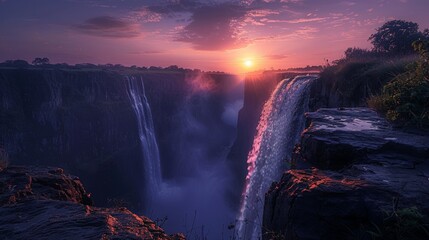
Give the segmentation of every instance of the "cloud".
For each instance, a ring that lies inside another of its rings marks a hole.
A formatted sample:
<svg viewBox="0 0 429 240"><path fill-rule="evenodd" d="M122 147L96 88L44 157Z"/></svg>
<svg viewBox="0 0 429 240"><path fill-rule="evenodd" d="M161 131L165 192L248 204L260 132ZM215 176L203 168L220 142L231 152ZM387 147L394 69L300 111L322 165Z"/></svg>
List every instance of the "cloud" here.
<svg viewBox="0 0 429 240"><path fill-rule="evenodd" d="M202 50L224 50L245 47L249 42L242 34L241 25L248 11L245 7L228 3L223 3L221 4L209 5L197 8L192 11L192 15L189 24L183 28L176 40L179 41L191 43L195 49Z"/></svg>
<svg viewBox="0 0 429 240"><path fill-rule="evenodd" d="M300 23L304 23L315 22L319 22L323 21L327 19L326 17L317 17L315 18L304 18L289 20L288 20L284 22L291 23L295 23L293 24Z"/></svg>
<svg viewBox="0 0 429 240"><path fill-rule="evenodd" d="M351 7L357 4L355 3L357 2L349 1L344 1L339 4L346 6Z"/></svg>
<svg viewBox="0 0 429 240"><path fill-rule="evenodd" d="M320 31L316 28L312 27L305 26L307 27L301 27L297 29L296 29L291 33L279 36L278 39L289 40L293 39L297 39L304 40L313 39L317 37L316 34Z"/></svg>
<svg viewBox="0 0 429 240"><path fill-rule="evenodd" d="M297 30L290 36L298 36L311 39L313 34L316 30L308 28L317 24L328 24L332 20L330 16L324 16L309 12L310 8L303 5L304 0L233 0L229 1L223 0L201 1L203 0L166 0L151 6L147 6L144 15L152 16L150 13L157 14L154 21L175 21L176 27L179 22L180 26L169 32L173 35L173 40L188 43L195 49L199 50L218 51L243 48L257 41L262 37L252 33L258 32L259 29L265 32L274 31L271 30L287 24L292 25L299 25L303 28L291 27ZM319 7L320 3L310 2L315 8ZM338 5L338 1L330 0L333 6ZM348 1L342 1L342 3L350 4L354 2Z"/></svg>
<svg viewBox="0 0 429 240"><path fill-rule="evenodd" d="M134 11L130 14L129 18L136 22L153 23L160 22L162 19L162 14L155 12L151 11L146 7L139 10L135 11Z"/></svg>
<svg viewBox="0 0 429 240"><path fill-rule="evenodd" d="M78 25L73 26L73 28L82 33L94 36L102 37L117 38L131 38L140 36L141 33L139 29L139 25L134 23L122 20L114 17L108 16L100 16L98 17L90 18L83 23Z"/></svg>
<svg viewBox="0 0 429 240"><path fill-rule="evenodd" d="M245 23L245 18L251 9L235 1L231 2L224 1L220 2L213 1L209 3L195 0L171 0L161 5L156 5L145 7L150 12L168 18L182 18L181 22L186 24L174 29L175 36L173 40L183 42L190 43L194 49L212 51L234 49L244 47L249 43L243 33L242 28ZM188 14L184 21L183 14Z"/></svg>
<svg viewBox="0 0 429 240"><path fill-rule="evenodd" d="M272 60L282 60L288 58L288 56L286 55L278 54L275 54L271 55L267 55L264 57Z"/></svg>
<svg viewBox="0 0 429 240"><path fill-rule="evenodd" d="M196 9L204 5L198 1L192 0L169 0L167 4L150 6L147 9L150 11L161 14L165 14L168 15L173 16L177 13L182 12L191 12Z"/></svg>

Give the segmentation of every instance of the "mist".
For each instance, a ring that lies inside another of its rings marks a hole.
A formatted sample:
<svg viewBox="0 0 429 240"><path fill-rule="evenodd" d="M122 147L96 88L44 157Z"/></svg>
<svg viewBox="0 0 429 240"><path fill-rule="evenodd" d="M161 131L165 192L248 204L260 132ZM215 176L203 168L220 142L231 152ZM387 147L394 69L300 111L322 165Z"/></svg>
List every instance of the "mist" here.
<svg viewBox="0 0 429 240"><path fill-rule="evenodd" d="M234 229L228 229L229 225L234 225L238 209L234 209L226 196L227 187L232 185L233 177L226 158L235 139L238 112L241 108L243 103L243 84L236 76L224 79L199 74L186 79L189 89L185 102L180 107L174 117L175 121L174 131L169 133L169 140L173 145L174 159L161 159L162 168L167 170L171 173L169 178L164 178L162 186L151 207L144 214L155 220L168 232L182 232L190 239L201 239L205 237L209 239L219 239L228 238L234 234Z"/></svg>
<svg viewBox="0 0 429 240"><path fill-rule="evenodd" d="M200 167L198 174L187 178L179 182L171 181L165 182L154 206L154 211L149 213L150 217L155 220L168 232L182 232L190 239L204 239L203 237L210 239L219 239L228 238L234 234L233 230L228 229L229 225L234 224L236 215L236 209L231 209L224 195L225 189L230 181L230 173L223 161L213 166Z"/></svg>

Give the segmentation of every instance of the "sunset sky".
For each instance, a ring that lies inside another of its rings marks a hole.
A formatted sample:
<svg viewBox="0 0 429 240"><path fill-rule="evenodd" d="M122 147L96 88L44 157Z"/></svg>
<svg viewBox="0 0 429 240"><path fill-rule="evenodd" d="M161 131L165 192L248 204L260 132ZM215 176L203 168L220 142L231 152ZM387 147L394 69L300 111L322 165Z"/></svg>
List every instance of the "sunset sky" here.
<svg viewBox="0 0 429 240"><path fill-rule="evenodd" d="M399 19L420 23L420 29L429 28L429 0L239 0L235 1L215 0L206 1L198 0L0 0L0 61L11 59L24 59L30 61L36 57L47 57L54 63L117 63L125 65L152 66L161 66L178 65L182 67L224 71L236 73L250 70L293 67L324 64L325 59L333 60L339 58L347 47L355 47L369 48L368 37L378 27L388 20Z"/></svg>

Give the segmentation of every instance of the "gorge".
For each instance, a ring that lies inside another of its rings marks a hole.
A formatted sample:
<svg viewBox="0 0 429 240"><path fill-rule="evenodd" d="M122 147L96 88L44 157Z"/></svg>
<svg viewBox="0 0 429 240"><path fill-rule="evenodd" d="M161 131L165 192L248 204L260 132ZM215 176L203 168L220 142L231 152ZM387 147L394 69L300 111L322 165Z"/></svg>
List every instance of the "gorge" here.
<svg viewBox="0 0 429 240"><path fill-rule="evenodd" d="M35 185L35 189L49 189L59 176L64 179L63 170L42 170L43 166L58 166L81 178L88 190L77 190L89 196L87 202L67 198L64 200L100 207L126 208L154 219L154 222L145 218L122 222L126 226L143 226L149 230L141 234L158 232L151 224L159 225L170 233L183 232L188 239L330 239L338 237L346 239L353 234L361 234L365 240L370 237L365 231L359 232L362 226L372 230L370 221L383 226L382 210L391 205L392 196L399 198L398 207L408 209L416 206L424 217L421 221L427 221L426 189L418 190L428 176L424 159L429 159L428 141L424 134L402 133L367 109L341 109L351 102L361 103L366 94L348 99L318 76L291 72L267 72L247 77L244 82L234 75L215 73L168 71L123 72L106 69L79 70L42 67L25 68L0 68L0 145L8 151L12 165L38 165L33 168L14 167L1 171L3 191L7 216L17 211L25 212L27 198L22 198L22 190L14 188L10 179L17 174L27 176L39 185L38 179L44 179L41 187ZM76 210L78 206L57 202L65 199L49 196L52 206L66 205L76 219L86 219ZM130 213L123 210L93 210L120 219L129 219ZM48 195L30 190L23 195L32 196L35 206ZM337 231L329 222L343 222L352 232ZM74 192L69 186L60 184L63 192ZM0 231L12 235L17 233L0 227ZM99 222L113 228L122 229L108 222ZM401 189L399 182L406 182L407 191ZM9 194L13 195L19 205L15 206ZM320 107L332 107L309 114ZM335 211L337 205L342 207L342 214ZM43 211L51 211L47 205L43 205ZM159 232L166 240L170 238L163 232ZM317 221L326 218L322 224Z"/></svg>
<svg viewBox="0 0 429 240"><path fill-rule="evenodd" d="M86 184L97 206L123 206L156 219L168 218L164 225L167 230L173 232L186 232L193 228L192 233L200 235L202 225L207 229L203 233L215 238L234 220L235 215L224 195L231 176L225 158L235 137L237 113L242 104L242 84L236 76L225 74L205 74L197 72L147 72L131 75L104 70L86 71L67 69L4 69L0 70L1 100L1 145L7 150L12 164L47 166L59 166L80 177ZM217 206L209 208L207 204Z"/></svg>

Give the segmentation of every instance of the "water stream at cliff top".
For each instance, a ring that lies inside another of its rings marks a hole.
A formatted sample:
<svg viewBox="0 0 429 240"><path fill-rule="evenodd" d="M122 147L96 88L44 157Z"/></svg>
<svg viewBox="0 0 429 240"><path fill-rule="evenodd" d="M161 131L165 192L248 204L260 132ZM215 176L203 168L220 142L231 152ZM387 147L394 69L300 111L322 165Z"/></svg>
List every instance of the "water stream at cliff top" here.
<svg viewBox="0 0 429 240"><path fill-rule="evenodd" d="M142 78L130 77L126 77L127 85L127 92L137 119L139 137L143 159L143 170L145 190L142 197L144 199L150 204L154 199L161 184L161 171L159 151L156 139L151 109L145 94L144 84Z"/></svg>
<svg viewBox="0 0 429 240"><path fill-rule="evenodd" d="M262 233L262 218L265 192L266 193L273 182L279 180L283 171L288 169L288 163L295 144L299 141L300 135L305 126L305 118L304 114L308 109L308 99L310 82L318 77L315 76L300 76L290 80L286 79L281 81L265 104L258 124L257 131L252 147L247 159L248 167L248 173L246 179L245 190L242 197L242 203L239 214L237 228L239 239L249 240L261 239Z"/></svg>

